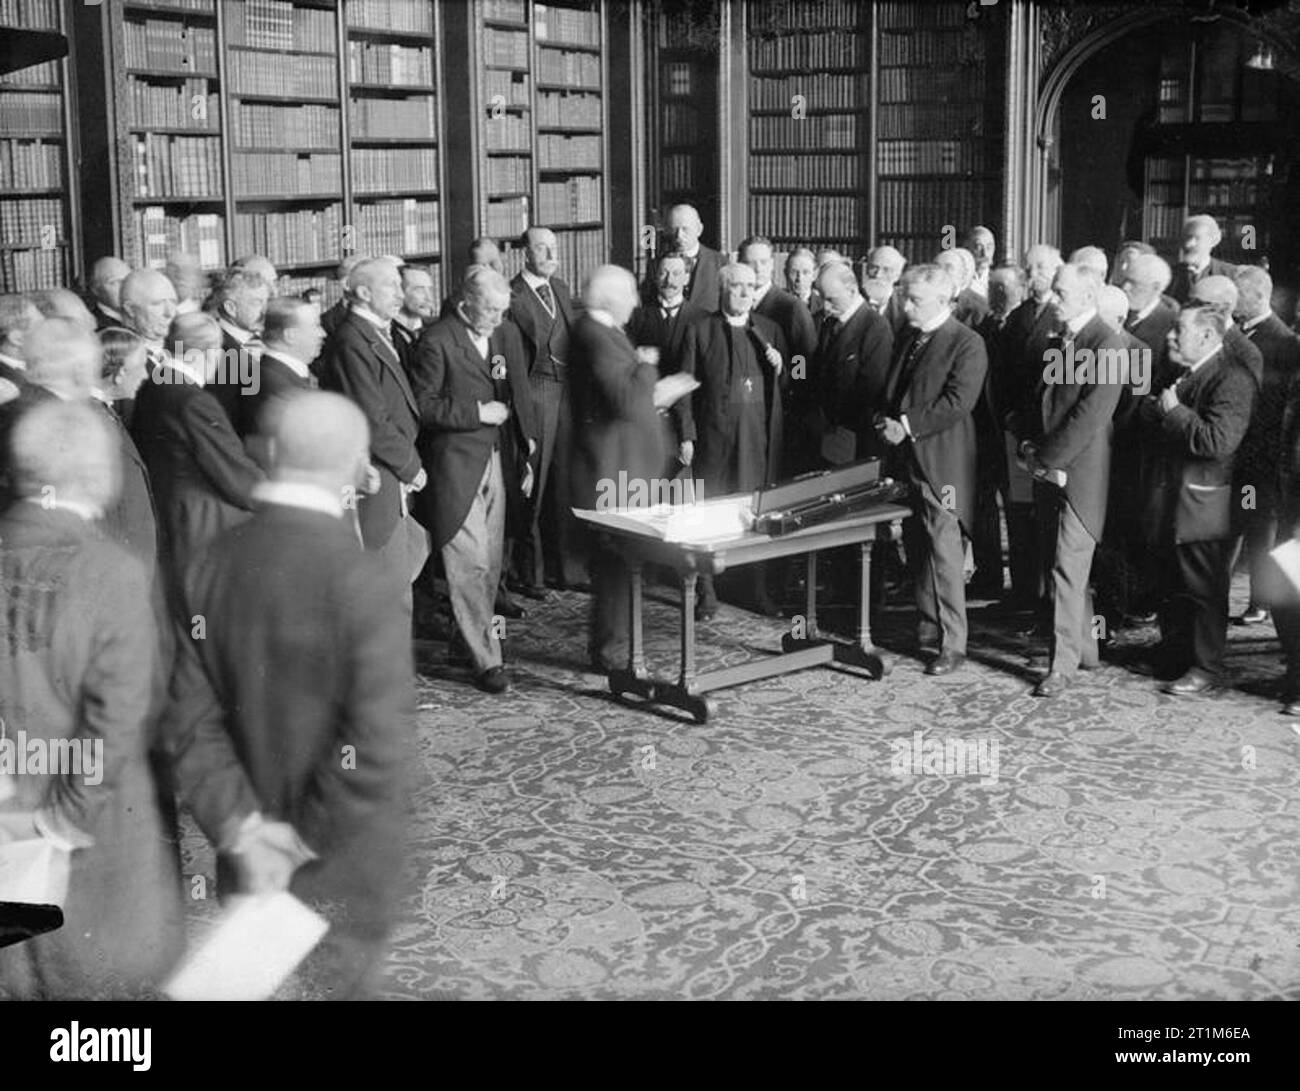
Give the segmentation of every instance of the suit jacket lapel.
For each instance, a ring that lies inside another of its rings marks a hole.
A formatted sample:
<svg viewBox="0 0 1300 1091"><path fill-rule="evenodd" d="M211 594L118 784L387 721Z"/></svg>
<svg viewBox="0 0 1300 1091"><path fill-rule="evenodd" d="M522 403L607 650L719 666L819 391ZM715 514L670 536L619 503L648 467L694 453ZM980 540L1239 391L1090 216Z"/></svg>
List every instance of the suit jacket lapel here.
<svg viewBox="0 0 1300 1091"><path fill-rule="evenodd" d="M393 377L412 411L418 416L418 410L415 398L395 347L387 342L369 320L358 315L355 319L380 360Z"/></svg>

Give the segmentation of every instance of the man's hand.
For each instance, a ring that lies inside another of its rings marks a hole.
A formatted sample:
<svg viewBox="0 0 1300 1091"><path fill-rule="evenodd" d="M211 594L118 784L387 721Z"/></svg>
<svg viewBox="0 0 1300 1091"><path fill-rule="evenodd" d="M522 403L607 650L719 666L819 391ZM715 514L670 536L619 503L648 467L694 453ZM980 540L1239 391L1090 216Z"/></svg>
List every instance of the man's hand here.
<svg viewBox="0 0 1300 1091"><path fill-rule="evenodd" d="M360 485L359 491L364 495L372 496L378 494L381 489L382 483L380 472L377 467L369 463L366 468L363 480Z"/></svg>
<svg viewBox="0 0 1300 1091"><path fill-rule="evenodd" d="M635 346L635 355L638 362L643 364L658 365L660 356L659 350L656 346Z"/></svg>
<svg viewBox="0 0 1300 1091"><path fill-rule="evenodd" d="M694 449L694 442L689 440L684 440L679 444L678 461L683 465L688 467L693 463Z"/></svg>
<svg viewBox="0 0 1300 1091"><path fill-rule="evenodd" d="M479 419L481 424L493 426L503 424L509 417L509 407L503 403L496 400L478 404Z"/></svg>
<svg viewBox="0 0 1300 1091"><path fill-rule="evenodd" d="M287 890L295 869L316 855L304 844L289 822L269 821L262 823L241 837L228 856L236 868L240 892L253 894L270 893Z"/></svg>
<svg viewBox="0 0 1300 1091"><path fill-rule="evenodd" d="M906 432L901 422L892 418L884 417L876 426L878 432L884 442L892 446L900 445L906 438Z"/></svg>
<svg viewBox="0 0 1300 1091"><path fill-rule="evenodd" d="M531 498L532 493L534 486L534 472L531 463L525 462L524 469L521 480L521 491L524 498L527 499Z"/></svg>
<svg viewBox="0 0 1300 1091"><path fill-rule="evenodd" d="M769 344L765 350L765 357L776 373L780 375L783 365L783 361L779 352L774 346Z"/></svg>
<svg viewBox="0 0 1300 1091"><path fill-rule="evenodd" d="M1162 412L1166 414L1180 404L1174 384L1164 389L1159 396L1159 406Z"/></svg>

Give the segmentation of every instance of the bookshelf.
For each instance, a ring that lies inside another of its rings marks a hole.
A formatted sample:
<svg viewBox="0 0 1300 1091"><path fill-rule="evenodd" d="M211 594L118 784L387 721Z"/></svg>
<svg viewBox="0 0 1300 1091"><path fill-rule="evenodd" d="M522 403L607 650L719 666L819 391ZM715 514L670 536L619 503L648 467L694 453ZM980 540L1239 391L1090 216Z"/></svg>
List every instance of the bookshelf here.
<svg viewBox="0 0 1300 1091"><path fill-rule="evenodd" d="M602 5L574 0L564 4L543 4L528 0L481 0L477 12L476 37L479 61L479 129L477 137L483 172L479 187L479 231L500 241L506 274L512 276L523 268L523 254L515 243L529 225L548 227L556 236L560 275L575 284L608 258L609 242L607 235L606 35Z"/></svg>
<svg viewBox="0 0 1300 1091"><path fill-rule="evenodd" d="M1210 156L1184 154L1147 156L1144 166L1144 238L1161 253L1176 255L1180 250L1182 225L1191 214L1206 213L1217 219L1224 239L1215 252L1218 257L1232 264L1254 264L1270 251L1271 194L1274 177L1274 155ZM1250 249L1243 248L1247 228L1254 228L1255 246Z"/></svg>
<svg viewBox="0 0 1300 1091"><path fill-rule="evenodd" d="M0 292L25 291L66 285L72 275L70 198L71 170L69 137L71 126L66 57L68 46L59 0L3 0L0 4L0 35L7 45L0 61Z"/></svg>

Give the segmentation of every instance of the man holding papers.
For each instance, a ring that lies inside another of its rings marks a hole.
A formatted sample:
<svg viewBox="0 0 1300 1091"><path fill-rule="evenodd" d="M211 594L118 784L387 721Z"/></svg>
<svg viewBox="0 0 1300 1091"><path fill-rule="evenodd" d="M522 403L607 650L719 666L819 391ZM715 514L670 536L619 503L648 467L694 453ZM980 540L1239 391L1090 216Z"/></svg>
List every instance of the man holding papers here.
<svg viewBox="0 0 1300 1091"><path fill-rule="evenodd" d="M168 732L180 794L218 850L218 879L224 892L263 893L286 889L327 916L332 930L306 969L310 986L332 999L364 996L380 968L401 870L407 792L405 783L414 699L408 622L398 603L402 589L381 571L379 557L364 551L344 507L366 475L370 437L362 412L339 395L307 392L286 399L274 431L270 480L255 490L253 519L218 538L185 574L182 613L189 627L182 633Z"/></svg>

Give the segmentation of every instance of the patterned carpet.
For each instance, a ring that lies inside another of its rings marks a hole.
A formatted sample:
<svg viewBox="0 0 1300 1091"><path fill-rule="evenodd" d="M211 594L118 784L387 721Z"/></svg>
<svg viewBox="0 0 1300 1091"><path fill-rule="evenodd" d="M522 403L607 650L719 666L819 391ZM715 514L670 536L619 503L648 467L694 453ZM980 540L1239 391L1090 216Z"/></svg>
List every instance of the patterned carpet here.
<svg viewBox="0 0 1300 1091"><path fill-rule="evenodd" d="M602 680L582 669L586 596L565 593L512 626L508 648L516 686L508 697L485 696L439 659L440 645L421 646L419 745L423 765L410 847L409 887L382 992L386 998L527 999L1300 999L1300 739L1271 696L1280 665L1270 626L1234 630L1231 661L1239 688L1200 699L1164 697L1150 679L1112 665L1091 673L1055 702L1028 696L1040 659L973 605L971 650L979 661L951 678L930 678L906 655L883 683L840 669L816 669L716 694L720 714L704 726L612 701ZM701 670L774 649L784 624L726 606L702 636ZM649 663L667 674L675 665L675 615L665 599L648 605ZM983 770L930 764L935 740L982 743ZM895 610L877 639L896 647L912 616ZM913 749L925 761L906 776Z"/></svg>

